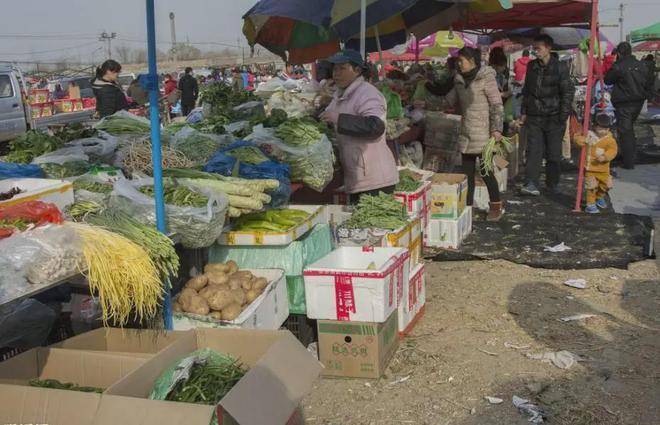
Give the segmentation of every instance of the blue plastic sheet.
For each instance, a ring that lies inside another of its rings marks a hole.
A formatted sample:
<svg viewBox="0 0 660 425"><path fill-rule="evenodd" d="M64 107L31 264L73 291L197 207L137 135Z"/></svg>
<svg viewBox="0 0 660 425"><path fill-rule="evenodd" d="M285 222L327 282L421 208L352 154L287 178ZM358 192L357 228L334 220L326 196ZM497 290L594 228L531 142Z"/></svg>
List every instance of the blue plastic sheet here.
<svg viewBox="0 0 660 425"><path fill-rule="evenodd" d="M290 179L289 166L272 160L268 160L258 164L238 163L238 177L249 179L275 179L280 182L280 186L275 191L269 192L272 200L269 205L273 207L278 207L286 204L291 194L291 184ZM227 176L233 176L236 167L237 159L229 155L228 152L239 147L249 146L259 149L258 145L248 142L239 140L224 148L216 152L212 158L208 161L203 170L207 172L212 172Z"/></svg>
<svg viewBox="0 0 660 425"><path fill-rule="evenodd" d="M27 178L31 177L36 178L40 178L44 177L42 169L38 165L34 164L23 164L4 162L0 162L0 180L12 178Z"/></svg>

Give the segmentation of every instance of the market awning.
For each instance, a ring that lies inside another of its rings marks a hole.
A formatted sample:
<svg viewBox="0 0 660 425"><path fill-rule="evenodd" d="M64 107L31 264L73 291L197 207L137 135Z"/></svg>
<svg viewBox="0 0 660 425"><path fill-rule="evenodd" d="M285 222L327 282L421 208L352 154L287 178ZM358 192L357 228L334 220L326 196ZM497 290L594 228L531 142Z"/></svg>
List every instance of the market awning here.
<svg viewBox="0 0 660 425"><path fill-rule="evenodd" d="M584 24L590 22L591 16L591 0L511 0L512 8L493 13L494 12L467 11L457 19L451 22L451 27L455 30L495 30L514 29L534 27L554 27L572 24Z"/></svg>
<svg viewBox="0 0 660 425"><path fill-rule="evenodd" d="M630 32L630 42L635 43L645 41L656 41L660 40L660 21L654 24L647 27L641 28Z"/></svg>
<svg viewBox="0 0 660 425"><path fill-rule="evenodd" d="M560 50L565 50L577 48L586 39L590 38L590 30L586 28L572 27L559 27L537 28L524 28L512 30L503 30L489 35L490 39L494 42L505 39L524 45L532 44L533 38L541 34L546 34L553 38L555 47ZM611 51L614 46L601 31L599 34L599 40L605 44L605 51Z"/></svg>
<svg viewBox="0 0 660 425"><path fill-rule="evenodd" d="M633 48L633 51L638 52L651 52L660 51L660 41L647 41L637 45Z"/></svg>

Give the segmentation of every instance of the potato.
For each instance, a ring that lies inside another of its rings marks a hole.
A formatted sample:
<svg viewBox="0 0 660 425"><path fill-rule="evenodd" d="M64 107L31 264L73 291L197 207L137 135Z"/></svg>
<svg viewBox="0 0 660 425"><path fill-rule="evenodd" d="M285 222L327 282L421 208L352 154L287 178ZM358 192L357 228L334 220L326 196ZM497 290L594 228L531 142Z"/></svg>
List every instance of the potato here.
<svg viewBox="0 0 660 425"><path fill-rule="evenodd" d="M201 315L206 315L210 312L209 306L206 299L198 295L193 295L187 305L183 305L185 312Z"/></svg>
<svg viewBox="0 0 660 425"><path fill-rule="evenodd" d="M208 280L209 284L214 285L218 285L225 284L228 282L229 278L227 274L216 272L215 272L205 275L208 276Z"/></svg>
<svg viewBox="0 0 660 425"><path fill-rule="evenodd" d="M246 292L246 300L247 304L248 304L252 303L255 299L259 297L260 293L258 290L252 289Z"/></svg>
<svg viewBox="0 0 660 425"><path fill-rule="evenodd" d="M214 291L210 291L208 297L206 298L210 307L214 310L224 310L224 308L230 304L235 302L234 298L231 291L224 289L219 289Z"/></svg>
<svg viewBox="0 0 660 425"><path fill-rule="evenodd" d="M252 289L253 285L253 283L255 279L250 279L252 280L244 280L241 286L243 290L247 292L248 291Z"/></svg>
<svg viewBox="0 0 660 425"><path fill-rule="evenodd" d="M226 272L229 274L231 274L239 270L237 263L235 261L231 260L230 260L225 263L226 268L227 268Z"/></svg>
<svg viewBox="0 0 660 425"><path fill-rule="evenodd" d="M188 280L184 287L190 288L194 289L198 291L206 286L208 282L208 278L204 275L199 275Z"/></svg>
<svg viewBox="0 0 660 425"><path fill-rule="evenodd" d="M173 305L173 309L172 307L173 312L180 313L184 311L181 305L177 300Z"/></svg>
<svg viewBox="0 0 660 425"><path fill-rule="evenodd" d="M180 293L178 299L178 300L182 307L189 303L190 299L194 296L197 296L197 291L192 288L188 287L189 288L184 288Z"/></svg>
<svg viewBox="0 0 660 425"><path fill-rule="evenodd" d="M199 295L207 299L212 294L219 290L228 290L230 286L226 285L207 285L206 287L202 289L199 293Z"/></svg>
<svg viewBox="0 0 660 425"><path fill-rule="evenodd" d="M204 274L216 272L225 273L228 271L228 267L225 264L221 263L208 263L204 268Z"/></svg>
<svg viewBox="0 0 660 425"><path fill-rule="evenodd" d="M230 321L236 319L240 314L242 310L240 305L235 303L228 305L225 309L222 310L222 319Z"/></svg>
<svg viewBox="0 0 660 425"><path fill-rule="evenodd" d="M230 278L242 280L250 280L253 278L253 274L251 272L247 271L243 270L245 271L237 271L231 274Z"/></svg>
<svg viewBox="0 0 660 425"><path fill-rule="evenodd" d="M246 302L246 295L244 291L240 288L239 289L231 290L232 297L235 302L240 305L244 305Z"/></svg>
<svg viewBox="0 0 660 425"><path fill-rule="evenodd" d="M230 277L229 282L228 280L228 285L231 290L235 290L242 289L243 280L236 278Z"/></svg>
<svg viewBox="0 0 660 425"><path fill-rule="evenodd" d="M260 292L264 290L268 285L268 281L266 278L262 277L257 277L259 278L254 279L252 283L252 288L255 289L259 290Z"/></svg>
<svg viewBox="0 0 660 425"><path fill-rule="evenodd" d="M220 311L213 311L208 315L214 319L218 320L222 320L222 312Z"/></svg>

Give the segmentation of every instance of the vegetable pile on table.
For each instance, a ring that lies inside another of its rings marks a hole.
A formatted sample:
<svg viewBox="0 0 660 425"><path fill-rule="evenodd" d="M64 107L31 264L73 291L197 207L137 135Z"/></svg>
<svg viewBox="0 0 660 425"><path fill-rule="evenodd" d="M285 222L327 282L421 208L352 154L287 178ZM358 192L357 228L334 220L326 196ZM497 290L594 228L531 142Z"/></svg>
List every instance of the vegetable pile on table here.
<svg viewBox="0 0 660 425"><path fill-rule="evenodd" d="M217 263L207 264L204 269L204 274L192 278L187 282L175 301L173 308L174 312L191 314L208 317L215 320L231 321L237 318L245 308L261 295L268 285L267 278L254 276L250 271L240 271L236 263L231 260L225 263Z"/></svg>
<svg viewBox="0 0 660 425"><path fill-rule="evenodd" d="M208 198L202 194L193 191L187 187L173 184L164 184L164 200L166 204L169 204L184 207L196 207L198 208L207 206ZM139 188L140 192L154 198L154 186L143 186Z"/></svg>
<svg viewBox="0 0 660 425"><path fill-rule="evenodd" d="M285 232L292 228L296 227L310 216L308 212L296 209L274 209L261 212L244 215L234 221L234 230L239 231L281 232Z"/></svg>
<svg viewBox="0 0 660 425"><path fill-rule="evenodd" d="M69 161L62 164L50 163L45 163L39 165L47 178L61 179L71 177L79 176L86 173L90 170L91 166L89 162L81 160L77 160L75 161Z"/></svg>
<svg viewBox="0 0 660 425"><path fill-rule="evenodd" d="M22 163L30 163L34 158L54 151L63 147L64 142L57 137L49 135L44 132L36 130L30 130L8 143L10 147L10 152L5 159L7 162Z"/></svg>
<svg viewBox="0 0 660 425"><path fill-rule="evenodd" d="M242 146L224 152L227 155L236 158L240 162L249 164L254 165L262 163L269 160L267 156L262 153L258 148L251 146Z"/></svg>
<svg viewBox="0 0 660 425"><path fill-rule="evenodd" d="M124 111L120 111L120 112L106 117L97 123L95 127L98 130L102 130L114 135L133 134L148 134L150 131L150 125L146 120L131 116Z"/></svg>
<svg viewBox="0 0 660 425"><path fill-rule="evenodd" d="M78 139L89 138L98 136L99 131L94 128L86 127L80 123L72 123L66 125L60 129L54 132L54 136L59 138L65 143Z"/></svg>
<svg viewBox="0 0 660 425"><path fill-rule="evenodd" d="M93 182L88 181L81 179L77 179L79 180L74 181L73 186L74 190L84 190L97 193L106 194L112 192L113 188L112 184L107 183Z"/></svg>
<svg viewBox="0 0 660 425"><path fill-rule="evenodd" d="M373 228L389 230L394 230L404 226L407 222L407 215L405 206L391 195L380 192L377 196L367 195L362 195L350 218L345 222L345 226L350 229Z"/></svg>
<svg viewBox="0 0 660 425"><path fill-rule="evenodd" d="M399 184L398 182L395 188L395 191L400 192L414 192L419 189L422 184L419 175L410 170L404 169L399 171Z"/></svg>
<svg viewBox="0 0 660 425"><path fill-rule="evenodd" d="M30 386L35 387L55 389L75 391L83 392L87 392L102 393L104 389L95 387L81 386L74 383L62 383L61 381L54 379L47 379L43 380L37 379L32 379L28 382Z"/></svg>
<svg viewBox="0 0 660 425"><path fill-rule="evenodd" d="M194 170L173 168L175 169L165 169L163 173L164 177L174 177L177 181L192 187L209 190L213 192L218 192L224 194L228 199L230 207L228 213L230 217L237 217L252 211L258 211L271 201L270 196L263 192L274 190L279 187L279 181L272 179L253 179L249 180L235 177L227 177L214 173L210 173Z"/></svg>

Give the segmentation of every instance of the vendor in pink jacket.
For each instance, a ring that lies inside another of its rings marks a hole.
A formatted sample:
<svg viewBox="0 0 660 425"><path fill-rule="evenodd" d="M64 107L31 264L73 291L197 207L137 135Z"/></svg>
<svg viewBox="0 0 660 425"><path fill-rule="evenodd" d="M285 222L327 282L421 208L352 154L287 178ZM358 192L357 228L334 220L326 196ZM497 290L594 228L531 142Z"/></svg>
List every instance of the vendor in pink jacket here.
<svg viewBox="0 0 660 425"><path fill-rule="evenodd" d="M356 203L362 194L392 193L399 179L395 159L386 142L386 101L378 89L366 81L361 75L364 69L364 63L359 53L353 50L343 50L327 60L333 64L333 77L337 90L331 103L321 115L321 120L333 125L337 133L336 137L344 176L344 191L349 194L352 203Z"/></svg>

